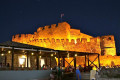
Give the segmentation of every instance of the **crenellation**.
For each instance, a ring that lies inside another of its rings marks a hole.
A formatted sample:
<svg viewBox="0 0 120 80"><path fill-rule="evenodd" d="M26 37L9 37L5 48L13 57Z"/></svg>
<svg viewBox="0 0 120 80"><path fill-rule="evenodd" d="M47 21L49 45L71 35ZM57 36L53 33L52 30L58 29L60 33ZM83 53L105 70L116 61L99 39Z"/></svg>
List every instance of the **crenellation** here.
<svg viewBox="0 0 120 80"><path fill-rule="evenodd" d="M50 26L48 25L44 27L44 30L48 30Z"/></svg>
<svg viewBox="0 0 120 80"><path fill-rule="evenodd" d="M63 23L58 23L58 26L57 27L61 29L63 29L70 30L70 25L66 22L61 22ZM61 27L62 27L63 28L61 28Z"/></svg>
<svg viewBox="0 0 120 80"><path fill-rule="evenodd" d="M52 37L51 42L54 43L55 41L54 37L53 39Z"/></svg>
<svg viewBox="0 0 120 80"><path fill-rule="evenodd" d="M47 38L46 41L48 43L50 43L51 42L49 38Z"/></svg>
<svg viewBox="0 0 120 80"><path fill-rule="evenodd" d="M46 39L43 39L43 42L46 42Z"/></svg>
<svg viewBox="0 0 120 80"><path fill-rule="evenodd" d="M81 38L81 42L83 43L87 43L87 39L85 38Z"/></svg>
<svg viewBox="0 0 120 80"><path fill-rule="evenodd" d="M42 39L38 39L40 40L38 41L42 43L43 42Z"/></svg>
<svg viewBox="0 0 120 80"><path fill-rule="evenodd" d="M37 35L37 32L34 32L34 35Z"/></svg>
<svg viewBox="0 0 120 80"><path fill-rule="evenodd" d="M87 52L95 52L100 54L101 52L101 54L110 55L116 55L115 49L116 51L114 36L112 35L97 37L95 37L82 33L80 30L76 29L71 29L71 26L66 22L61 22L63 23L53 24L49 26L49 25L42 27L40 27L36 30L38 31L33 33L35 34L23 34L19 35L19 34L12 36L12 41L28 44L42 47L50 48L58 50L68 50L72 51ZM109 53L107 52L111 52L110 51L114 53Z"/></svg>
<svg viewBox="0 0 120 80"><path fill-rule="evenodd" d="M51 29L53 29L57 27L57 25L56 24L52 24L51 27Z"/></svg>
<svg viewBox="0 0 120 80"><path fill-rule="evenodd" d="M97 43L97 38L94 38L94 42Z"/></svg>
<svg viewBox="0 0 120 80"><path fill-rule="evenodd" d="M12 39L12 41L15 41L15 36L13 34Z"/></svg>
<svg viewBox="0 0 120 80"><path fill-rule="evenodd" d="M21 34L20 36L21 38L25 38L25 34Z"/></svg>
<svg viewBox="0 0 120 80"><path fill-rule="evenodd" d="M66 39L66 43L69 43L69 39Z"/></svg>
<svg viewBox="0 0 120 80"><path fill-rule="evenodd" d="M77 40L77 43L80 43L81 42L79 37Z"/></svg>
<svg viewBox="0 0 120 80"><path fill-rule="evenodd" d="M21 35L17 34L16 33L15 38L19 38L19 36Z"/></svg>
<svg viewBox="0 0 120 80"><path fill-rule="evenodd" d="M73 39L71 39L71 43L75 43L75 40Z"/></svg>
<svg viewBox="0 0 120 80"><path fill-rule="evenodd" d="M36 38L36 43L39 42L38 38L37 40Z"/></svg>
<svg viewBox="0 0 120 80"><path fill-rule="evenodd" d="M43 27L39 27L37 30L37 32L39 32L43 30Z"/></svg>
<svg viewBox="0 0 120 80"><path fill-rule="evenodd" d="M60 39L56 39L56 43L60 43Z"/></svg>
<svg viewBox="0 0 120 80"><path fill-rule="evenodd" d="M96 39L94 38L90 38L90 42L92 43L95 43L96 41Z"/></svg>
<svg viewBox="0 0 120 80"><path fill-rule="evenodd" d="M63 39L61 39L61 43L64 43L66 41Z"/></svg>

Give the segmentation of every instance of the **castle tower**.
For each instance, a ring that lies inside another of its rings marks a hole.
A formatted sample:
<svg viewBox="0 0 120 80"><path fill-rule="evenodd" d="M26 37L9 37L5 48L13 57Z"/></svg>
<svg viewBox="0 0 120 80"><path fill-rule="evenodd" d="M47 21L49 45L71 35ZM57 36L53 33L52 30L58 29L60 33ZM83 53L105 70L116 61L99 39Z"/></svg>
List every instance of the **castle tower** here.
<svg viewBox="0 0 120 80"><path fill-rule="evenodd" d="M110 35L106 36L102 36L101 39L100 43L101 49L101 55L110 55L115 56L116 54L116 50L114 36L113 35Z"/></svg>

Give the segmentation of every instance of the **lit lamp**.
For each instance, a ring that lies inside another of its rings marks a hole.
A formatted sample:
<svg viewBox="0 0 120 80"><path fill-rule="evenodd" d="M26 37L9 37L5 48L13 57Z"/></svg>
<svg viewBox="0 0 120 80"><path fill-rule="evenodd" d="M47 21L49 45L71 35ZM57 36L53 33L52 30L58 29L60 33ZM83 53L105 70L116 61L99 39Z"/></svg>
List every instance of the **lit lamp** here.
<svg viewBox="0 0 120 80"><path fill-rule="evenodd" d="M11 53L11 51L8 51L8 53Z"/></svg>
<svg viewBox="0 0 120 80"><path fill-rule="evenodd" d="M53 54L50 55L53 56Z"/></svg>
<svg viewBox="0 0 120 80"><path fill-rule="evenodd" d="M24 55L20 56L23 58L26 58L26 56Z"/></svg>
<svg viewBox="0 0 120 80"><path fill-rule="evenodd" d="M56 56L56 51L55 54Z"/></svg>
<svg viewBox="0 0 120 80"><path fill-rule="evenodd" d="M31 53L31 55L34 55L34 53Z"/></svg>
<svg viewBox="0 0 120 80"><path fill-rule="evenodd" d="M55 58L56 60L56 55Z"/></svg>
<svg viewBox="0 0 120 80"><path fill-rule="evenodd" d="M42 57L40 56L39 56L40 58Z"/></svg>
<svg viewBox="0 0 120 80"><path fill-rule="evenodd" d="M75 58L77 55L78 54L75 54Z"/></svg>
<svg viewBox="0 0 120 80"><path fill-rule="evenodd" d="M2 56L4 56L3 52L1 55Z"/></svg>
<svg viewBox="0 0 120 80"><path fill-rule="evenodd" d="M69 54L68 52L67 57L69 60Z"/></svg>

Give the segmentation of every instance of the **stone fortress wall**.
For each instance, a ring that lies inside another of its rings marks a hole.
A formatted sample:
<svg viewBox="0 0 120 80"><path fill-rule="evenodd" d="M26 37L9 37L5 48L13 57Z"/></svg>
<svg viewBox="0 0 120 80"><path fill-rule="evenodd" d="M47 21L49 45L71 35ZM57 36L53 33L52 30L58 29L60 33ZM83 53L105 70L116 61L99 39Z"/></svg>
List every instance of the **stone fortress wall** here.
<svg viewBox="0 0 120 80"><path fill-rule="evenodd" d="M28 44L42 47L51 48L57 50L63 50L76 51L83 52L98 53L104 55L116 55L116 54L115 50L116 52L114 37L113 35L104 36L100 37L93 37L80 32L80 30L75 29L71 29L69 24L65 22L61 23L58 23L58 26L55 25L57 24L53 24L50 26L40 27L36 30L38 31L33 33L35 34L20 34L22 35L16 34L18 35L13 36L12 41ZM110 53L111 52L113 53Z"/></svg>
<svg viewBox="0 0 120 80"><path fill-rule="evenodd" d="M57 24L53 24L50 26L40 27L36 30L38 31L33 33L35 34L24 34L18 35L20 34L15 35L12 37L12 41L21 43L33 45L42 47L51 48L57 50L61 50L76 51L81 52L98 53L102 55L100 56L108 56L110 55L115 56L116 54L116 50L114 36L112 35L103 36L99 37L98 35L98 37L94 37L83 33L81 33L81 31L77 29L71 29L71 26L66 22L61 22L63 23L58 23L58 26Z"/></svg>

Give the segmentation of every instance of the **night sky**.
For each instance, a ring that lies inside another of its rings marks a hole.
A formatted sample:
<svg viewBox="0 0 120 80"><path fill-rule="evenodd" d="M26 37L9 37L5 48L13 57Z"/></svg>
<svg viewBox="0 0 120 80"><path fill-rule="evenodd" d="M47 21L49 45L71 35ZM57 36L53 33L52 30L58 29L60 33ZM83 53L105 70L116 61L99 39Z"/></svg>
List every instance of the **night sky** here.
<svg viewBox="0 0 120 80"><path fill-rule="evenodd" d="M60 16L62 13L64 14L63 21L67 21L72 27L73 28L79 29L84 33L95 37L97 36L110 35L114 35L115 37L116 44L117 48L117 52L120 52L120 9L120 0L0 0L0 42L2 42L12 40L12 35L19 34L24 34L33 33L36 31L38 27L42 27L46 25L55 24L56 24L59 22L61 22Z"/></svg>

